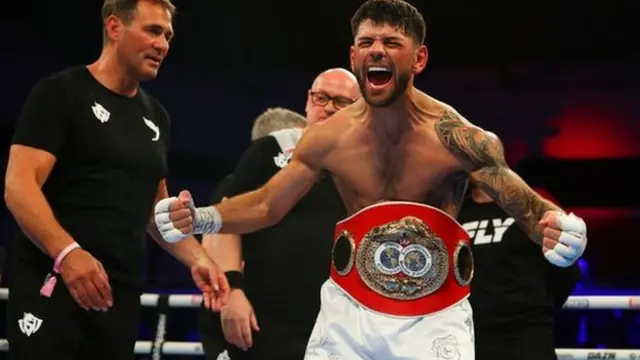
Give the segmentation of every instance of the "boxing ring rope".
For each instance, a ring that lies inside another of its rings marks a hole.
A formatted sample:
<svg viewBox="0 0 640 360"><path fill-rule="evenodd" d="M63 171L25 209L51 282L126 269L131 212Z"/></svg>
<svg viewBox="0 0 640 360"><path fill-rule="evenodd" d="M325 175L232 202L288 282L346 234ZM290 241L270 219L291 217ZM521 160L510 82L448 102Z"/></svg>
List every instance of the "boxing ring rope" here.
<svg viewBox="0 0 640 360"><path fill-rule="evenodd" d="M191 355L196 356L204 354L201 342L188 342L164 341L166 315L160 310L155 341L136 341L134 354L152 354L154 359L160 359L160 354L167 355ZM640 296L570 296L562 309L573 310L635 310L640 311ZM560 360L614 359L619 360L640 360L640 349L631 350L625 349L555 349ZM190 308L199 307L202 300L202 295L171 294L167 295L155 294L142 294L141 299L141 305L145 307ZM0 339L0 352L8 352L9 345L7 339ZM7 300L10 292L5 288L0 288L0 300Z"/></svg>

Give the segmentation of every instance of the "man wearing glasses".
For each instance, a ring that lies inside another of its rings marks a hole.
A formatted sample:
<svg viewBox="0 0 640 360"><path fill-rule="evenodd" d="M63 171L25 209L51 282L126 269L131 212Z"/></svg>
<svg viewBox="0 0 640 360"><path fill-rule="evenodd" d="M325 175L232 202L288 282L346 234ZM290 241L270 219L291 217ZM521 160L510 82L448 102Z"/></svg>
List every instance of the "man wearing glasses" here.
<svg viewBox="0 0 640 360"><path fill-rule="evenodd" d="M302 360L320 305L320 288L329 276L329 261L335 223L346 216L346 211L330 176L323 176L303 199L284 219L274 226L243 236L225 234L205 235L202 240L206 250L226 273L232 290L228 303L219 314L210 312L199 317L199 327L206 358L210 360L271 360ZM214 204L224 197L229 197L259 188L287 163L303 129L284 129L254 141L244 155L233 174L233 180L218 187ZM307 126L327 120L334 113L356 101L361 96L357 80L352 73L343 69L329 69L316 78L307 94L306 111ZM300 247L300 239L305 240Z"/></svg>
<svg viewBox="0 0 640 360"><path fill-rule="evenodd" d="M325 120L340 109L352 104L360 97L360 93L356 78L349 71L338 68L328 70L317 76L308 92L305 110L307 119L309 125Z"/></svg>

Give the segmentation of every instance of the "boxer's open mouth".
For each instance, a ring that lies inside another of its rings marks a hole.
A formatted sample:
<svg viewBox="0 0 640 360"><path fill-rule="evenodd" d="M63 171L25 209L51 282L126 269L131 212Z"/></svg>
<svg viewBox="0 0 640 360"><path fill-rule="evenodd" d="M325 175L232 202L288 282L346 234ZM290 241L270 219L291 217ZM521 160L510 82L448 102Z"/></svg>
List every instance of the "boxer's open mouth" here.
<svg viewBox="0 0 640 360"><path fill-rule="evenodd" d="M392 80L393 74L390 68L378 66L370 66L367 70L366 75L367 79L372 85L377 86L384 86Z"/></svg>

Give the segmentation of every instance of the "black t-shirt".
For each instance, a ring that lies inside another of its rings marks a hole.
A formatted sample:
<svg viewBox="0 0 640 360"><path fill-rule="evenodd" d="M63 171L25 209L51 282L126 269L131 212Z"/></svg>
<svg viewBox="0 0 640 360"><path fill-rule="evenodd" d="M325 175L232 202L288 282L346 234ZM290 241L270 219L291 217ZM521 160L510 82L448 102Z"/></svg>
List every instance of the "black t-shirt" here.
<svg viewBox="0 0 640 360"><path fill-rule="evenodd" d="M503 333L506 327L520 330L522 323L546 325L553 325L553 315L556 308L564 303L579 279L580 275L577 265L567 268L555 267L545 259L540 246L531 241L515 222L495 203L478 204L467 195L459 216L459 221L471 236L473 244L472 248L475 262L475 272L471 287L470 301L474 312L475 328L482 330L494 329Z"/></svg>
<svg viewBox="0 0 640 360"><path fill-rule="evenodd" d="M225 196L232 191L234 185L233 182L235 178L233 174L229 174L219 181L214 190L212 198L210 202L212 204L216 204L222 201Z"/></svg>
<svg viewBox="0 0 640 360"><path fill-rule="evenodd" d="M140 266L146 233L159 183L167 174L167 154L169 135L169 115L156 99L141 89L131 98L118 95L100 84L85 67L73 67L42 79L32 89L16 126L13 143L40 149L55 155L56 162L42 190L61 226L85 249L102 262L111 280L140 285ZM51 270L53 261L23 235L19 234L15 250L19 259L46 272Z"/></svg>
<svg viewBox="0 0 640 360"><path fill-rule="evenodd" d="M245 262L245 292L259 317L279 317L291 322L312 326L320 306L320 286L329 278L330 255L335 224L346 216L346 209L330 176L324 173L315 185L277 225L242 236L243 258ZM268 136L254 142L243 156L233 175L220 183L213 200L217 202L224 196L229 197L259 188L281 169L278 165L282 166L287 163L287 158L274 136Z"/></svg>

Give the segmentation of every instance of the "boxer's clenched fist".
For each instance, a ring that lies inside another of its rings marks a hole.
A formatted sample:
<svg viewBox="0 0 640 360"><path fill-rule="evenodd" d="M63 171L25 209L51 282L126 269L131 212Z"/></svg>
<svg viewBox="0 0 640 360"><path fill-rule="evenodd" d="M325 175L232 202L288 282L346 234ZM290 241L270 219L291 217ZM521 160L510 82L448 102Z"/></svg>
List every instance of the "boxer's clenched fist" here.
<svg viewBox="0 0 640 360"><path fill-rule="evenodd" d="M587 231L585 222L580 218L576 216L572 213L567 215L556 211L547 211L542 218L539 223L544 228L543 232L544 236L542 246L545 257L551 264L561 267L567 267L573 264L581 257L585 250L587 245Z"/></svg>
<svg viewBox="0 0 640 360"><path fill-rule="evenodd" d="M181 191L178 197L171 197L160 200L155 206L154 217L156 225L164 240L171 243L175 243L181 241L189 235L193 233L193 221L195 214L195 207L192 197L188 191Z"/></svg>

